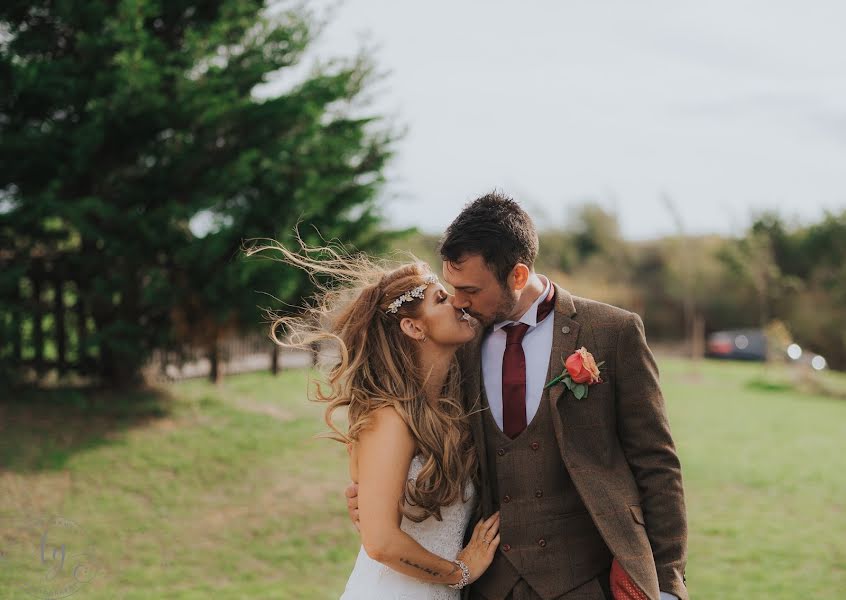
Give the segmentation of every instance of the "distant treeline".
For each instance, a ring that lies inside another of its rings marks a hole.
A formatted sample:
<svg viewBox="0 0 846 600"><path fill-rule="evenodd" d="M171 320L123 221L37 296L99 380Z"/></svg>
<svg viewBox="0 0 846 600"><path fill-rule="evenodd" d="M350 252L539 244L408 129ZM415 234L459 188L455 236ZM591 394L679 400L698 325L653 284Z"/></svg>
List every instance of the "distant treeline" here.
<svg viewBox="0 0 846 600"><path fill-rule="evenodd" d="M540 232L540 253L536 270L549 275L576 295L586 296L639 312L644 319L650 340L679 340L689 338L696 322L704 323L705 333L727 328L762 327L781 321L797 344L824 356L832 368L846 369L846 211L827 215L819 222L801 225L788 223L776 213L761 214L740 238L717 236L671 236L647 241L629 242L622 237L617 217L596 204L584 204L568 227ZM396 245L398 249L408 249L425 260L440 264L436 252L438 235L417 234Z"/></svg>

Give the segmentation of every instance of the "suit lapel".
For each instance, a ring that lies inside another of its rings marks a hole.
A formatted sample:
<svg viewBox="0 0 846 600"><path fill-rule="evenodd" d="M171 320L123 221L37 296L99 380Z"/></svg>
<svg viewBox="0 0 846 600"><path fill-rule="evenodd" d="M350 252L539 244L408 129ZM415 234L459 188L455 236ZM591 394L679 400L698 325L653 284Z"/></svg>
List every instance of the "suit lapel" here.
<svg viewBox="0 0 846 600"><path fill-rule="evenodd" d="M556 291L554 313L553 338L546 381L550 381L562 373L564 369L564 359L575 351L579 337L580 324L574 318L576 312L572 297L568 291L553 283ZM563 458L564 451L564 437L563 426L557 406L559 399L566 394L572 393L564 384L559 382L545 391L550 406L555 435Z"/></svg>

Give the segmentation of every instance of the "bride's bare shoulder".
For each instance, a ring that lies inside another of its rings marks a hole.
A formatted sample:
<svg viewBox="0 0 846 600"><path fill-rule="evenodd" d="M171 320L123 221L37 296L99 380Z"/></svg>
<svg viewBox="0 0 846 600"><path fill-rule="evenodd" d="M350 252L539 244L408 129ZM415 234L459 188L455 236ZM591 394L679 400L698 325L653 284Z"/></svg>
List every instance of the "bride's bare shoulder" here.
<svg viewBox="0 0 846 600"><path fill-rule="evenodd" d="M390 405L385 405L373 410L369 413L370 419L365 431L371 431L375 432L379 435L390 435L402 436L404 434L411 438L412 436L411 430L394 406Z"/></svg>
<svg viewBox="0 0 846 600"><path fill-rule="evenodd" d="M359 434L359 440L352 445L350 456L350 471L353 481L358 481L359 461L363 454L372 458L379 456L392 456L396 458L407 458L409 464L416 451L417 444L411 430L402 417L392 405L386 405L372 411L367 425Z"/></svg>

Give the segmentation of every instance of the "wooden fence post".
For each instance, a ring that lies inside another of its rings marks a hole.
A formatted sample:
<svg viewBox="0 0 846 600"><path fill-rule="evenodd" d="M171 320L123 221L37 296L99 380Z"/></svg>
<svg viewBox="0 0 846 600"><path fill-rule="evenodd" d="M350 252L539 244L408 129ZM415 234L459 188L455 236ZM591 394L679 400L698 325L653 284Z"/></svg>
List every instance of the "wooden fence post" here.
<svg viewBox="0 0 846 600"><path fill-rule="evenodd" d="M54 308L58 365L57 366L59 375L63 375L67 372L66 353L65 312L63 298L63 281L58 277L54 279Z"/></svg>
<svg viewBox="0 0 846 600"><path fill-rule="evenodd" d="M13 354L13 364L20 365L22 361L22 306L20 288L20 281L18 281L13 290L12 332Z"/></svg>
<svg viewBox="0 0 846 600"><path fill-rule="evenodd" d="M33 342L35 353L35 358L34 362L36 371L39 375L44 372L44 339L42 318L43 306L41 302L41 291L42 287L41 272L33 273L32 282L32 291L33 295L31 305L33 308Z"/></svg>
<svg viewBox="0 0 846 600"><path fill-rule="evenodd" d="M82 373L87 373L89 368L86 352L87 332L87 320L81 286L75 281L76 295L76 302L74 307L77 318L77 362Z"/></svg>

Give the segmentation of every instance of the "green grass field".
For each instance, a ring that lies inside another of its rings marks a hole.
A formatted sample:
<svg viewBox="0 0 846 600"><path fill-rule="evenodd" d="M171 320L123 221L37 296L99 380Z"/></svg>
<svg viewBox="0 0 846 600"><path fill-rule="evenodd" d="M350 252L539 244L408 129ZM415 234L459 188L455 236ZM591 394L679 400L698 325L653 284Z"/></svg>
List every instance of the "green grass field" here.
<svg viewBox="0 0 846 600"><path fill-rule="evenodd" d="M265 373L232 377L218 388L199 380L177 384L155 393L103 397L67 392L16 398L0 405L0 600L57 597L60 589L79 599L337 599L359 548L357 537L346 516L342 493L346 480L346 452L340 444L312 437L323 429L320 406L305 401L307 372L288 372L275 379ZM661 378L673 430L683 464L690 530L688 584L693 599L846 598L846 400L800 394L792 389L784 373L755 365L705 362L696 367L682 360L660 359ZM845 378L827 373L831 386L846 389ZM71 588L73 571L85 583Z"/></svg>

